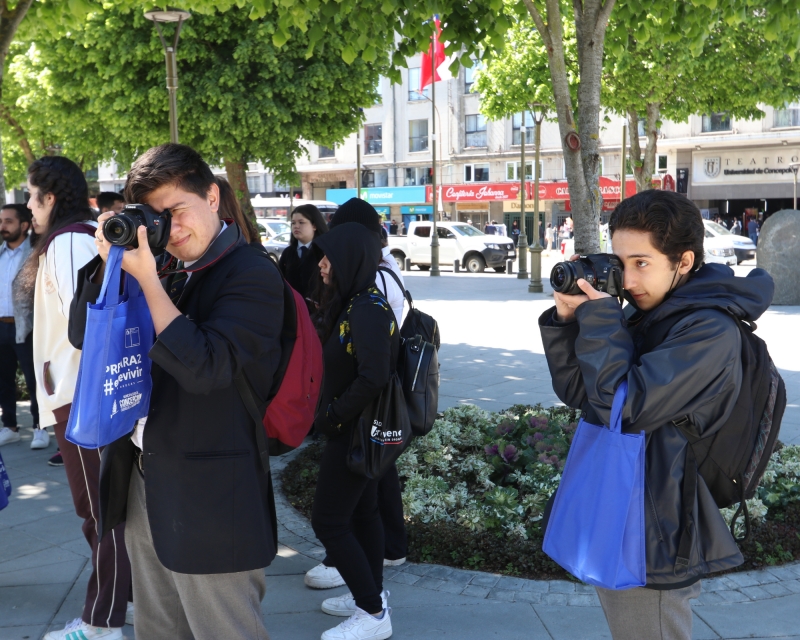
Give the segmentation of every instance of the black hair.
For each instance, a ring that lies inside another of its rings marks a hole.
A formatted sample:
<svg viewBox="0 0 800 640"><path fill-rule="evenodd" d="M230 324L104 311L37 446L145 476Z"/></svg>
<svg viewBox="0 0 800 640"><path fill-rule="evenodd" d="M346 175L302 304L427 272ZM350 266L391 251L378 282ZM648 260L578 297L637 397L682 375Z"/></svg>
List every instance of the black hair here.
<svg viewBox="0 0 800 640"><path fill-rule="evenodd" d="M166 185L171 185L205 199L211 187L216 181L210 167L195 150L188 146L175 143L166 143L148 150L134 162L128 174L124 192L125 198L129 203L145 203L148 196L157 189Z"/></svg>
<svg viewBox="0 0 800 640"><path fill-rule="evenodd" d="M46 195L51 194L56 198L50 217L48 229L37 241L34 257L38 257L43 251L50 237L57 231L73 223L93 220L93 214L89 204L88 187L85 177L78 165L71 160L61 156L45 156L31 164L27 171L30 184L38 188L37 200L42 204Z"/></svg>
<svg viewBox="0 0 800 640"><path fill-rule="evenodd" d="M23 222L28 223L30 229L32 226L32 214L26 204L20 204L8 203L3 205L0 209L5 210L13 210L16 212L16 216L19 222Z"/></svg>
<svg viewBox="0 0 800 640"><path fill-rule="evenodd" d="M115 202L126 202L122 194L115 192L99 192L96 197L97 208L103 213L103 209L110 210L113 206Z"/></svg>
<svg viewBox="0 0 800 640"><path fill-rule="evenodd" d="M320 273L317 277L317 283L314 298L318 302L313 318L314 323L321 341L324 345L336 327L336 322L345 305L345 301L340 291L335 270L331 266L329 274L331 284L326 286ZM323 254L319 251L320 260Z"/></svg>
<svg viewBox="0 0 800 640"><path fill-rule="evenodd" d="M649 232L652 245L667 257L673 265L678 264L684 252L694 251L694 259L693 272L703 265L705 229L701 213L695 204L685 196L674 192L650 189L625 199L614 209L609 221L609 228L612 239L615 232L622 229L628 229Z"/></svg>
<svg viewBox="0 0 800 640"><path fill-rule="evenodd" d="M307 219L315 228L314 238L328 232L328 226L322 214L316 206L309 204L303 204L293 209L289 221L291 224L291 216L298 213ZM290 236L290 247L296 249L298 242L297 238L292 233Z"/></svg>
<svg viewBox="0 0 800 640"><path fill-rule="evenodd" d="M233 219L240 228L247 242L252 243L260 240L260 235L254 223L242 210L233 188L227 180L221 176L217 176L215 180L219 188L220 196L219 207L218 212L220 219Z"/></svg>

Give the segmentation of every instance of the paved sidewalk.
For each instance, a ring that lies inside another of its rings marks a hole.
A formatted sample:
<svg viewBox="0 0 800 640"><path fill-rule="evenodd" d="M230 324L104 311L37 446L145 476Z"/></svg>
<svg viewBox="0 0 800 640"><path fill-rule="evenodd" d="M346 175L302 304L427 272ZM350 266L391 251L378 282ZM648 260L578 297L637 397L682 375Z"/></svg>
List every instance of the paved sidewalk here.
<svg viewBox="0 0 800 640"><path fill-rule="evenodd" d="M493 411L517 402L552 404L557 401L552 392L536 323L539 314L552 304L552 298L527 294L526 284L509 275L446 274L438 280L413 271L407 282L420 307L438 318L442 333L442 407L470 401ZM47 451L30 451L31 430L25 428L22 442L1 448L15 489L10 506L0 513L0 640L38 640L48 629L57 629L79 614L88 575L88 549L75 516L63 469L48 467L45 460L56 450L53 443ZM468 640L500 639L590 639L611 637L592 589L566 581L531 581L429 565L408 565L386 571L386 586L392 594L394 638L426 640L441 637ZM695 639L800 638L800 565L705 580L703 592L695 607ZM278 507L281 546L279 556L268 570L268 591L262 607L272 640L305 640L318 638L322 631L341 622L320 612L322 599L345 592L344 588L318 592L304 587L302 574L320 561L323 553L307 521L280 497ZM785 379L790 400L782 432L784 442L800 443L800 338L797 333L800 308L775 307L758 324ZM282 459L274 463L276 477L288 460ZM125 627L126 638L135 639L134 629ZM30 425L30 415L23 415L22 424Z"/></svg>

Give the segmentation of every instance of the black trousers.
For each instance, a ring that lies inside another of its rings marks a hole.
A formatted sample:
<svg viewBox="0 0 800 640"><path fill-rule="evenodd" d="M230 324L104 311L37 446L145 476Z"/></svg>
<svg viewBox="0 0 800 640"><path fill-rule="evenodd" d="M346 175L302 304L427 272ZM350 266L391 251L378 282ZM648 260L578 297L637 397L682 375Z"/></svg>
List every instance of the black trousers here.
<svg viewBox="0 0 800 640"><path fill-rule="evenodd" d="M2 322L0 326L0 407L2 411L2 424L6 427L17 427L16 404L16 373L18 364L23 373L31 400L31 411L34 425L39 425L39 415L36 397L36 384L33 360L32 331L27 337L24 343L17 344L15 324Z"/></svg>
<svg viewBox="0 0 800 640"><path fill-rule="evenodd" d="M312 514L312 527L317 537L325 547L330 565L336 567L350 590L358 607L369 613L376 613L382 610L381 594L383 587L384 532L378 505L378 482L353 473L346 467L346 457L349 443L346 437L329 440L322 455Z"/></svg>

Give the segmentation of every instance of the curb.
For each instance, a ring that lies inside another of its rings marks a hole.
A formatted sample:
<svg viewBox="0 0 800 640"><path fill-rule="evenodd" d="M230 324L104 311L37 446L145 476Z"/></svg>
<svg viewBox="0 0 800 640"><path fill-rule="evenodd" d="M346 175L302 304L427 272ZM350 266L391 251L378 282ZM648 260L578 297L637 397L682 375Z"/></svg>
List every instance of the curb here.
<svg viewBox="0 0 800 640"><path fill-rule="evenodd" d="M519 602L555 606L599 607L600 603L593 586L564 580L533 580L483 572L462 570L440 565L407 562L399 567L384 567L384 580L444 593L508 602ZM754 571L734 573L702 580L702 591L698 599L691 602L693 606L725 604L767 600L800 593L800 561L789 564ZM278 522L279 543L320 563L325 556L325 550L316 538L308 519L293 507L284 496L280 477L286 466L308 444L304 442L299 448L279 458L273 458L271 466Z"/></svg>

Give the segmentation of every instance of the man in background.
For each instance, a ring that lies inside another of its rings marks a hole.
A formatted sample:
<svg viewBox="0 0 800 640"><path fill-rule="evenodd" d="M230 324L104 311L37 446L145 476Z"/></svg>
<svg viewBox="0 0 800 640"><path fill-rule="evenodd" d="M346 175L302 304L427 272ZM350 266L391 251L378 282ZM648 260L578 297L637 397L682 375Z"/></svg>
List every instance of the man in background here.
<svg viewBox="0 0 800 640"><path fill-rule="evenodd" d="M116 192L99 192L96 198L96 203L100 214L111 212L115 214L121 213L125 205L125 201L123 196Z"/></svg>

